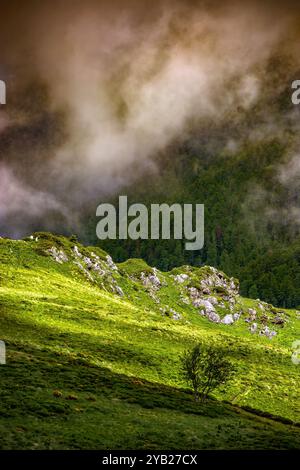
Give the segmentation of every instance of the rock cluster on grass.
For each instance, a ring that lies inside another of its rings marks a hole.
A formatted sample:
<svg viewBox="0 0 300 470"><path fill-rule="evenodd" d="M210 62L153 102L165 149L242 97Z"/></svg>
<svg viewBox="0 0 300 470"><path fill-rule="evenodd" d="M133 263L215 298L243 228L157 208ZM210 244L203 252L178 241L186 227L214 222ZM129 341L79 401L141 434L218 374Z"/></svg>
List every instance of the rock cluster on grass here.
<svg viewBox="0 0 300 470"><path fill-rule="evenodd" d="M250 327L250 329L249 327L251 333L256 333L258 328L258 324L254 322Z"/></svg>
<svg viewBox="0 0 300 470"><path fill-rule="evenodd" d="M202 289L206 289L206 292L214 291L219 288L223 289L225 294L224 296L226 301L238 295L239 291L239 286L238 281L233 278L229 278L215 268L211 267L210 266L208 275L203 278L200 283Z"/></svg>
<svg viewBox="0 0 300 470"><path fill-rule="evenodd" d="M142 284L147 290L149 296L156 304L160 304L161 302L158 296L157 297L157 292L160 290L163 285L166 285L166 282L162 282L157 275L158 271L156 268L152 268L150 272L146 272L142 271L139 278L141 280Z"/></svg>
<svg viewBox="0 0 300 470"><path fill-rule="evenodd" d="M276 337L277 332L273 330L273 331L267 326L266 326L262 329L261 329L259 334L262 335L266 336L267 337L270 339L272 339L275 335Z"/></svg>
<svg viewBox="0 0 300 470"><path fill-rule="evenodd" d="M211 267L194 268L186 266L182 267L182 272L177 268L174 273L168 274L160 272L155 268L151 268L144 264L140 270L141 262L138 260L131 260L131 271L123 266L119 269L110 256L104 253L101 258L95 253L75 245L66 252L61 248L54 246L47 250L47 254L51 256L54 261L60 264L67 262L73 262L89 281L96 283L100 287L121 297L125 296L124 292L117 282L123 275L133 290L132 296L138 301L143 298L138 293L139 289L144 290L154 304L160 304L160 312L169 318L175 320L182 320L182 313L176 312L176 305L180 305L183 309L185 304L189 309L194 308L196 312L211 322L229 326L243 318L252 334L257 334L272 339L277 333L271 326L283 327L287 319L285 312L278 309L269 304L258 299L252 303L251 307L245 308L239 296L239 284L237 280ZM167 294L175 301L172 307L164 303L163 287L168 287L175 289ZM173 279L170 284L169 279Z"/></svg>
<svg viewBox="0 0 300 470"><path fill-rule="evenodd" d="M226 325L228 325L233 324L235 320L232 314L227 314L222 320L221 322Z"/></svg>
<svg viewBox="0 0 300 470"><path fill-rule="evenodd" d="M198 271L199 279L195 278L193 269L186 273L177 273L173 277L175 282L178 283L181 293L180 300L186 298L183 292L186 292L191 303L198 311L200 315L204 316L209 320L215 323L220 323L228 326L233 324L243 316L246 322L250 323L249 329L252 334L256 333L265 336L270 339L276 335L276 331L273 330L267 325L271 323L278 325L283 326L286 320L283 312L280 312L271 305L257 299L257 308L242 309L238 302L239 296L239 285L237 280L228 277L221 272L214 268L208 267L203 267ZM186 267L187 272L190 269Z"/></svg>
<svg viewBox="0 0 300 470"><path fill-rule="evenodd" d="M189 297L193 306L197 308L200 314L207 317L211 321L217 323L222 323L228 325L232 324L239 319L239 314L228 314L222 319L216 308L226 309L232 311L233 313L239 290L238 282L233 278L229 278L219 271L214 268L206 267L201 275L201 279L194 286L195 280L186 283L185 287ZM190 276L181 274L177 274L174 279L181 284L186 281L190 280ZM225 302L227 302L228 307L226 307Z"/></svg>
<svg viewBox="0 0 300 470"><path fill-rule="evenodd" d="M161 287L161 282L157 275L157 269L156 271L154 267L151 273L149 273L141 272L140 279L141 279L144 286L147 287L156 291L160 289Z"/></svg>
<svg viewBox="0 0 300 470"><path fill-rule="evenodd" d="M185 282L185 281L189 279L189 276L187 274L183 273L182 274L176 275L174 276L174 280L179 283L180 283L180 284Z"/></svg>
<svg viewBox="0 0 300 470"><path fill-rule="evenodd" d="M206 316L209 320L213 322L218 323L221 321L220 316L214 311L209 311L207 312L206 310Z"/></svg>
<svg viewBox="0 0 300 470"><path fill-rule="evenodd" d="M67 256L62 249L58 249L54 246L47 250L47 251L56 262L61 264L68 261L68 257Z"/></svg>
<svg viewBox="0 0 300 470"><path fill-rule="evenodd" d="M123 297L124 293L121 287L117 283L112 274L119 270L109 255L106 256L105 260L102 259L92 251L89 256L87 256L81 252L76 244L71 251L73 256L72 256L71 260L75 266L77 266L80 270L90 282L95 282L100 278L102 287L118 295ZM61 264L70 261L70 260L64 251L53 246L46 251L52 258L56 262ZM103 282L104 278L106 282Z"/></svg>
<svg viewBox="0 0 300 470"><path fill-rule="evenodd" d="M114 262L113 261L111 257L112 256L107 255L106 258L107 265L114 271L118 271L118 269Z"/></svg>
<svg viewBox="0 0 300 470"><path fill-rule="evenodd" d="M244 321L250 324L249 329L252 334L257 333L261 336L265 336L270 339L277 335L277 332L269 328L268 324L274 324L283 327L287 320L284 312L274 308L272 305L268 304L257 299L257 309L249 308L247 312L247 316ZM261 323L261 328L259 328L258 321Z"/></svg>
<svg viewBox="0 0 300 470"><path fill-rule="evenodd" d="M161 313L166 316L171 318L174 320L180 320L182 319L182 315L174 310L175 309L168 307L170 306L167 306L163 308L160 308Z"/></svg>

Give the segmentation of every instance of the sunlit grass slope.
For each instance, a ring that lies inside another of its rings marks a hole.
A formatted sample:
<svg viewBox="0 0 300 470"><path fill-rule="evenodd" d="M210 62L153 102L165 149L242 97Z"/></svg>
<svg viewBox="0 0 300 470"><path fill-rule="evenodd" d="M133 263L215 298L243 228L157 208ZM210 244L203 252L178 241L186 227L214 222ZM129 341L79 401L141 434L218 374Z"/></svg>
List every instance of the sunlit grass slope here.
<svg viewBox="0 0 300 470"><path fill-rule="evenodd" d="M174 279L181 269L168 273L155 272L161 283L159 290L153 291L140 281L140 274L153 272L142 260L132 260L116 267L101 249L83 247L73 240L44 234L25 241L0 240L0 339L6 342L8 364L0 366L0 449L134 449L138 448L159 449L266 449L300 448L300 394L299 379L300 367L291 362L291 344L300 337L299 320L295 311L287 311L284 327L275 327L277 334L273 339L251 334L243 316L232 325L211 322L189 303L182 302L182 293ZM179 373L180 354L199 339L225 348L238 370L236 377L227 389L216 392L206 405L195 404ZM85 269L84 258L99 258L100 273ZM237 304L241 311L258 306L258 302L238 297ZM194 282L206 273L194 267L190 274ZM167 310L179 312L180 318L174 320ZM65 258L58 261L54 259L60 250ZM81 256L74 254L75 245ZM57 251L53 253L49 252L54 246Z"/></svg>

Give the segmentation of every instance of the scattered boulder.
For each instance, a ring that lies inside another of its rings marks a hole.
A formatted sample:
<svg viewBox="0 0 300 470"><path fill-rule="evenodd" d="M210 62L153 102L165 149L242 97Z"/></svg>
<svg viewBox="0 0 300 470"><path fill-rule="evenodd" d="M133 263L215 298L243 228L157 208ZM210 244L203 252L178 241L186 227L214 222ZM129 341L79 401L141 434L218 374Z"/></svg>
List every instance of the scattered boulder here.
<svg viewBox="0 0 300 470"><path fill-rule="evenodd" d="M122 297L124 296L124 293L121 287L117 285L113 287L115 288L114 289L117 294Z"/></svg>
<svg viewBox="0 0 300 470"><path fill-rule="evenodd" d="M112 270L117 271L118 271L118 269L114 262L113 261L111 257L112 256L107 255L106 257L106 261L108 265Z"/></svg>
<svg viewBox="0 0 300 470"><path fill-rule="evenodd" d="M218 301L217 298L216 298L212 296L208 298L207 297L207 301L208 301L214 306L218 305Z"/></svg>
<svg viewBox="0 0 300 470"><path fill-rule="evenodd" d="M285 324L285 322L284 318L280 317L282 316L278 316L276 317L272 320L270 321L274 324L281 325Z"/></svg>
<svg viewBox="0 0 300 470"><path fill-rule="evenodd" d="M268 316L264 313L261 317L260 319L262 324L267 324L267 323L269 320Z"/></svg>
<svg viewBox="0 0 300 470"><path fill-rule="evenodd" d="M222 323L226 325L229 325L234 323L234 319L232 314L228 314L221 320L221 324Z"/></svg>
<svg viewBox="0 0 300 470"><path fill-rule="evenodd" d="M90 273L79 261L76 260L72 262L82 271L91 282L94 282L94 279Z"/></svg>
<svg viewBox="0 0 300 470"><path fill-rule="evenodd" d="M183 273L175 276L174 275L174 280L179 283L180 283L180 284L185 282L185 281L189 279L189 276L187 274Z"/></svg>
<svg viewBox="0 0 300 470"><path fill-rule="evenodd" d="M63 264L64 262L68 262L68 258L67 256L62 249L58 249L54 246L47 250L47 251L51 256L57 263Z"/></svg>
<svg viewBox="0 0 300 470"><path fill-rule="evenodd" d="M250 321L254 321L256 319L257 313L255 309L250 308L248 309L249 317Z"/></svg>
<svg viewBox="0 0 300 470"><path fill-rule="evenodd" d="M272 339L277 334L276 331L272 331L268 326L265 326L260 332L260 333L258 334L263 335L269 338L270 339Z"/></svg>
<svg viewBox="0 0 300 470"><path fill-rule="evenodd" d="M170 306L166 306L166 308L160 308L161 313L166 316L174 320L180 320L182 319L182 315L174 310L174 309L168 307Z"/></svg>
<svg viewBox="0 0 300 470"><path fill-rule="evenodd" d="M90 258L86 256L83 256L82 260L79 264L83 263L84 264L86 269L90 271L94 271L96 273L101 276L105 276L103 275L108 274L101 266L99 257L95 257L93 260Z"/></svg>
<svg viewBox="0 0 300 470"><path fill-rule="evenodd" d="M74 251L75 256L81 258L82 256L82 255L79 251L78 247L75 245L73 248L73 253Z"/></svg>
<svg viewBox="0 0 300 470"><path fill-rule="evenodd" d="M190 302L189 298L182 295L180 297L180 301L185 304L189 304Z"/></svg>
<svg viewBox="0 0 300 470"><path fill-rule="evenodd" d="M217 323L221 322L220 321L220 317L217 313L213 311L210 311L206 313L207 318L211 321Z"/></svg>
<svg viewBox="0 0 300 470"><path fill-rule="evenodd" d="M201 294L199 290L195 287L189 287L188 290L188 292L194 306L197 307L200 305L199 302L200 300L201 302Z"/></svg>
<svg viewBox="0 0 300 470"><path fill-rule="evenodd" d="M202 289L203 294L208 295L212 294L211 293L210 289L207 287L206 287Z"/></svg>
<svg viewBox="0 0 300 470"><path fill-rule="evenodd" d="M217 290L220 294L224 293L224 294L229 296L229 298L234 297L239 294L239 285L237 280L233 278L229 278L224 274L213 267L209 267L209 273L205 278L201 280L201 285L202 289Z"/></svg>
<svg viewBox="0 0 300 470"><path fill-rule="evenodd" d="M83 260L85 264L88 269L92 269L94 265L93 261L88 257L85 256L83 259Z"/></svg>
<svg viewBox="0 0 300 470"><path fill-rule="evenodd" d="M182 318L181 314L172 309L170 309L170 311L172 314L172 319L174 320L178 320L182 319Z"/></svg>
<svg viewBox="0 0 300 470"><path fill-rule="evenodd" d="M208 313L211 312L215 312L215 309L212 303L208 300L202 299L198 299L197 304L197 306L202 306L204 307L206 312Z"/></svg>
<svg viewBox="0 0 300 470"><path fill-rule="evenodd" d="M142 282L145 287L150 287L155 289L156 290L160 289L161 285L160 279L158 277L155 271L153 269L153 272L149 274L145 274L144 272L141 272L140 279L141 277Z"/></svg>

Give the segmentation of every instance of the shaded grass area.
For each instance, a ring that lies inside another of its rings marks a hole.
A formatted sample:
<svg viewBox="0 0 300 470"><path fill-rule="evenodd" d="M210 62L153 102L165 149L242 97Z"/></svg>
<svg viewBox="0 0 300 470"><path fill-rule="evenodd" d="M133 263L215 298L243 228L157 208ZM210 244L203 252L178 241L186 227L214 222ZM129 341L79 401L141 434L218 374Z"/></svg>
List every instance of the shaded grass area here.
<svg viewBox="0 0 300 470"><path fill-rule="evenodd" d="M1 369L1 388L0 421L1 449L9 448L14 449L24 448L33 449L108 449L135 449L139 448L156 449L164 448L171 449L219 449L223 448L238 449L292 449L299 447L300 437L300 429L263 418L259 418L242 410L236 410L231 406L212 400L205 405L200 406L193 401L190 393L171 387L112 372L108 369L90 364L86 359L70 357L43 350L9 344L9 365Z"/></svg>

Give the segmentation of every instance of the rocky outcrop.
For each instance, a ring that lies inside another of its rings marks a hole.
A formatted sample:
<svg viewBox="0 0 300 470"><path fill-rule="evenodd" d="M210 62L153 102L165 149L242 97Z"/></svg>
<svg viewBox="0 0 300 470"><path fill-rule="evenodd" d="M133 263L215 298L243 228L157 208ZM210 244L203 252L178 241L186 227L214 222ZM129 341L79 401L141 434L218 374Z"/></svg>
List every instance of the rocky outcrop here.
<svg viewBox="0 0 300 470"><path fill-rule="evenodd" d="M187 274L183 273L184 274L181 274L174 276L174 280L179 283L181 284L188 280L189 278L189 276Z"/></svg>
<svg viewBox="0 0 300 470"><path fill-rule="evenodd" d="M273 331L267 326L266 326L261 330L260 331L259 335L263 335L269 338L270 339L272 339L275 335L276 337L277 332L273 330Z"/></svg>
<svg viewBox="0 0 300 470"><path fill-rule="evenodd" d="M230 325L234 323L235 320L234 319L232 314L227 314L222 320L221 322L226 325Z"/></svg>
<svg viewBox="0 0 300 470"><path fill-rule="evenodd" d="M114 262L113 261L111 257L112 256L107 255L106 258L107 265L114 271L118 271L118 269Z"/></svg>
<svg viewBox="0 0 300 470"><path fill-rule="evenodd" d="M58 263L62 264L63 263L68 262L68 258L64 251L61 249L59 249L54 246L47 250L47 251L53 259L55 261Z"/></svg>
<svg viewBox="0 0 300 470"><path fill-rule="evenodd" d="M186 291L193 306L198 309L199 313L215 323L232 324L241 317L234 310L239 290L238 282L234 278L230 278L214 268L209 267L199 268L199 272L191 271L190 274L185 273L181 273L174 275L174 280L180 284L180 288ZM229 311L233 312L228 316L221 317L221 309L225 314ZM181 296L185 296L183 290Z"/></svg>
<svg viewBox="0 0 300 470"><path fill-rule="evenodd" d="M163 308L160 308L161 314L171 318L174 320L180 320L182 319L182 315L181 314L177 312L173 309L168 306L167 306Z"/></svg>
<svg viewBox="0 0 300 470"><path fill-rule="evenodd" d="M157 270L153 269L152 273L148 274L150 273L147 274L143 272L141 273L140 278L141 279L144 286L147 287L151 288L155 290L156 290L160 289L161 285L161 282L156 273L156 271Z"/></svg>
<svg viewBox="0 0 300 470"><path fill-rule="evenodd" d="M251 334L258 334L271 340L278 333L275 329L282 328L288 320L287 314L269 304L258 299L246 304L239 295L239 282L214 268L205 266L199 268L184 266L181 271L178 267L170 273L159 272L156 268L151 268L141 260L130 260L117 266L109 255L102 252L101 257L96 253L81 246L74 245L65 250L59 245L53 246L45 252L56 262L60 264L69 262L76 266L85 276L87 280L120 297L128 296L133 301L142 302L146 292L154 313L159 308L161 314L173 320L181 320L187 312L194 312L212 322L228 327L241 320L249 324L247 328ZM165 304L167 298L171 306ZM177 307L182 308L179 313ZM168 286L167 292L163 289ZM126 291L122 288L126 286Z"/></svg>
<svg viewBox="0 0 300 470"><path fill-rule="evenodd" d="M70 249L71 255L67 256L63 249L53 246L45 252L50 255L54 261L61 264L71 262L84 274L88 281L95 283L100 283L100 286L122 297L124 296L124 292L120 286L118 286L117 282L113 275L118 272L118 268L108 254L105 259L101 259L98 255L93 252L90 252L88 257L83 251L82 253L76 244Z"/></svg>
<svg viewBox="0 0 300 470"><path fill-rule="evenodd" d="M206 317L211 321L215 323L219 323L220 321L220 316L214 311L208 311L210 312L206 312Z"/></svg>
<svg viewBox="0 0 300 470"><path fill-rule="evenodd" d="M212 267L209 266L207 275L202 279L200 283L202 290L206 290L206 292L211 291L219 293L222 297L227 297L227 300L234 297L238 295L239 291L239 284L237 280L233 278L229 278L223 273Z"/></svg>

